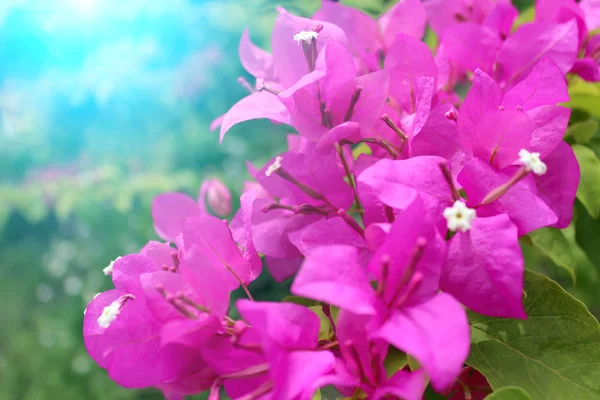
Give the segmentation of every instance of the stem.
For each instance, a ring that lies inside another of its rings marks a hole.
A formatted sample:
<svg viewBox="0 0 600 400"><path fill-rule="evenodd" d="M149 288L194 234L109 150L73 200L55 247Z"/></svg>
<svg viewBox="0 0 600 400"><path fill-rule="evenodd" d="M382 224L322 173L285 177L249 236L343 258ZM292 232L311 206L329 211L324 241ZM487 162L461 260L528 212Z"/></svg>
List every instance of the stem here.
<svg viewBox="0 0 600 400"><path fill-rule="evenodd" d="M343 147L336 143L336 149L341 160L343 166L350 185L353 190L355 203L357 204L358 211L362 218L364 214L364 210L361 203L359 198L355 180L354 181L354 176L351 171L343 153Z"/></svg>

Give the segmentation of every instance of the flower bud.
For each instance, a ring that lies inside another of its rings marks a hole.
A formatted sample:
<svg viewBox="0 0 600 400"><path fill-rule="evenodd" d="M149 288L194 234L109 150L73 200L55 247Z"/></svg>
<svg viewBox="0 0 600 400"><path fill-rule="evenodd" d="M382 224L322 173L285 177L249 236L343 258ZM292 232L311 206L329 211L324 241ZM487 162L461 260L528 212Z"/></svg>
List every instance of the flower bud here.
<svg viewBox="0 0 600 400"><path fill-rule="evenodd" d="M223 183L216 179L208 179L203 182L200 191L199 201L203 206L206 201L217 216L225 216L230 214L232 210L231 198L231 194L227 187Z"/></svg>

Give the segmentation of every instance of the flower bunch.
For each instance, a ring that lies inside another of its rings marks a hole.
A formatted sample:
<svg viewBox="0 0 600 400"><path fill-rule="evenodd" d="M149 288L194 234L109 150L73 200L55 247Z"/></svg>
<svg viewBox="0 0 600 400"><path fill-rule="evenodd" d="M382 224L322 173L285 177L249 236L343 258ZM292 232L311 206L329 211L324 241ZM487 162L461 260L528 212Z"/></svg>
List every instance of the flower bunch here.
<svg viewBox="0 0 600 400"><path fill-rule="evenodd" d="M571 112L559 104L569 101L566 73L577 74L587 80L600 80L598 40L588 34L600 26L600 8L596 1L538 0L535 21L512 29L518 13L508 0L402 0L376 20L352 8L326 0L312 18L303 18L279 9L272 36L272 54L253 45L246 30L238 47L241 63L257 82L239 81L251 92L212 124L222 139L233 125L259 117L291 126L297 133L288 135L288 151L275 156L261 168L248 167L253 180L245 183L240 208L230 222L210 215L204 204L207 199L215 214L225 217L231 209L229 190L214 179L203 184L199 203L180 193L165 193L153 200L152 215L157 234L167 242L150 242L137 254L124 255L105 269L116 287L92 299L85 313L84 336L89 355L120 385L131 388L158 387L169 400L206 390L216 400L222 387L231 399L309 400L321 387L335 388L337 397L421 399L429 381L433 390L447 395L484 396L492 390L483 376L465 365L470 350L470 330L465 308L492 317L527 319L523 303L524 262L518 238L542 227L565 228L570 222L581 171L572 149L563 139ZM247 286L260 275L263 263L278 282L292 277L291 294L313 301L313 308L293 302L255 302ZM389 359L402 351L421 366L389 368ZM234 303L241 319L230 318L230 294L241 286L248 297ZM440 38L435 53L421 40L427 25ZM467 86L464 100L456 93Z"/></svg>

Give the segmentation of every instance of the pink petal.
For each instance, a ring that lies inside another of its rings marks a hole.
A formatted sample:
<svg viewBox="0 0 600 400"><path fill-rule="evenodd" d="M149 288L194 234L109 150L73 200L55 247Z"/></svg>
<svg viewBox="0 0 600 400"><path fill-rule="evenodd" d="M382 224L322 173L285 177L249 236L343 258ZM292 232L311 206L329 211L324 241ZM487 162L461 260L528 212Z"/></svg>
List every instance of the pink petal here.
<svg viewBox="0 0 600 400"><path fill-rule="evenodd" d="M467 154L472 154L472 142L481 119L487 113L498 108L502 100L502 92L498 85L491 77L481 70L475 70L473 83L460 109L457 124L458 134L463 148Z"/></svg>
<svg viewBox="0 0 600 400"><path fill-rule="evenodd" d="M594 59L590 58L585 58L576 60L570 72L579 75L583 79L587 81L594 82L600 81L600 67L598 63Z"/></svg>
<svg viewBox="0 0 600 400"><path fill-rule="evenodd" d="M241 255L239 250L233 239L231 232L228 227L227 223L215 217L209 216L189 218L186 222L183 237L187 253L194 248L210 257L216 257L225 269L230 271L242 283L247 285L250 281L250 275L251 267L249 262Z"/></svg>
<svg viewBox="0 0 600 400"><path fill-rule="evenodd" d="M563 102L569 102L569 96L566 81L564 76L553 61L547 57L543 57L536 65L528 76L508 91L504 96L501 104L507 109L515 109L519 107L526 111L545 105L552 105Z"/></svg>
<svg viewBox="0 0 600 400"><path fill-rule="evenodd" d="M343 140L347 141L351 143L355 143L361 140L361 134L360 125L355 122L346 122L337 126L330 130L324 135L321 138L317 143L315 150L321 153L329 153L336 142Z"/></svg>
<svg viewBox="0 0 600 400"><path fill-rule="evenodd" d="M521 111L505 110L495 110L484 115L477 128L473 142L473 152L475 156L487 161L493 165L500 169L504 168L512 164L518 157L518 152L522 149L528 147L532 133L532 126L527 114Z"/></svg>
<svg viewBox="0 0 600 400"><path fill-rule="evenodd" d="M298 272L301 266L304 261L304 257L293 258L291 259L286 259L274 258L269 256L265 256L265 263L267 268L275 280L276 282L280 283L293 276Z"/></svg>
<svg viewBox="0 0 600 400"><path fill-rule="evenodd" d="M516 318L526 318L522 301L524 262L518 240L517 229L506 214L501 214L496 216L487 218L477 218L473 221L472 228L467 232L459 232L451 239L448 254L448 264L443 274L441 288L452 295L470 309L478 313L495 317Z"/></svg>
<svg viewBox="0 0 600 400"><path fill-rule="evenodd" d="M291 292L296 295L328 303L358 314L369 314L374 315L376 312L373 305L376 300L376 295L367 278L365 270L358 262L358 249L348 245L330 245L317 248L311 252L302 266L291 287Z"/></svg>
<svg viewBox="0 0 600 400"><path fill-rule="evenodd" d="M161 194L155 197L152 203L152 216L155 230L160 237L166 240L173 241L183 230L184 224L187 218L201 215L201 212L193 199L182 193L171 192Z"/></svg>
<svg viewBox="0 0 600 400"><path fill-rule="evenodd" d="M260 91L251 94L238 101L225 115L220 130L220 141L222 141L226 133L230 128L238 123L254 119L260 119L267 118L271 120L285 124L290 124L290 116L288 110L275 94L264 91Z"/></svg>
<svg viewBox="0 0 600 400"><path fill-rule="evenodd" d="M517 31L506 40L499 51L497 61L499 65L499 70L509 87L523 79L531 71L541 58L547 56L556 63L562 74L566 74L572 67L577 55L578 45L578 29L575 21L570 21L562 24L548 23L543 22L522 25Z"/></svg>
<svg viewBox="0 0 600 400"><path fill-rule="evenodd" d="M348 44L354 56L360 59L362 54L376 51L380 49L382 45L381 39L379 31L379 27L372 17L354 8L340 4L341 3L327 0L322 2L321 8L312 16L313 19L326 21L336 25L342 29L348 38Z"/></svg>
<svg viewBox="0 0 600 400"><path fill-rule="evenodd" d="M316 314L308 308L294 303L284 302L279 303L269 302L254 302L249 300L241 299L236 302L236 306L242 318L261 334L263 338L263 345L268 353L271 343L287 349L314 349L317 345L320 322Z"/></svg>
<svg viewBox="0 0 600 400"><path fill-rule="evenodd" d="M431 28L439 37L443 37L447 29L457 23L455 16L460 14L465 18L468 14L467 8L463 0L430 0L423 3L426 11L428 20L431 26Z"/></svg>
<svg viewBox="0 0 600 400"><path fill-rule="evenodd" d="M469 327L465 309L453 298L447 294L441 293L423 303L394 313L375 335L417 359L430 378L434 389L440 391L451 385L458 376L469 353L470 341Z"/></svg>
<svg viewBox="0 0 600 400"><path fill-rule="evenodd" d="M212 133L214 131L221 126L225 117L225 114L222 115L214 119L211 123L209 128Z"/></svg>
<svg viewBox="0 0 600 400"><path fill-rule="evenodd" d="M432 222L435 216L429 215L418 197L403 211L396 218L385 241L371 260L367 269L381 280L384 273L384 263L387 258L387 274L385 279L384 298L388 303L396 296L399 288L406 284L402 279L412 260L418 245L423 246L421 258L413 268L425 278L408 302L414 302L430 296L438 290L440 275L446 259L446 246Z"/></svg>
<svg viewBox="0 0 600 400"><path fill-rule="evenodd" d="M176 253L176 248L171 247L169 243L163 243L155 241L150 241L141 249L140 254L149 258L159 269L166 265L170 267L174 265L173 254Z"/></svg>
<svg viewBox="0 0 600 400"><path fill-rule="evenodd" d="M529 147L533 151L539 152L542 158L550 154L562 140L566 132L571 112L569 108L553 105L548 105L535 108L527 112L531 122L533 130Z"/></svg>
<svg viewBox="0 0 600 400"><path fill-rule="evenodd" d="M191 320L187 319L171 321L164 325L161 331L161 346L166 346L170 344L177 344L185 346L192 349L196 349L200 350L217 332L221 327L221 322L214 316L207 314L203 314L196 320Z"/></svg>
<svg viewBox="0 0 600 400"><path fill-rule="evenodd" d="M390 71L391 76L390 87L390 93L401 106L404 109L410 112L415 111L416 98L417 94L416 81L417 77L424 76L433 78L433 83L435 88L438 73L436 64L431 51L426 44L415 38L402 33L397 36L389 50L385 62L385 69Z"/></svg>
<svg viewBox="0 0 600 400"><path fill-rule="evenodd" d="M256 199L256 191L250 191L243 194L240 198L240 208L231 222L230 227L235 242L242 246L244 249L243 257L249 261L251 267L250 276L251 281L257 278L260 274L262 270L262 261L254 246L252 234L252 220L253 204Z"/></svg>
<svg viewBox="0 0 600 400"><path fill-rule="evenodd" d="M386 48L390 47L398 34L402 33L409 35L418 39L422 38L425 32L426 20L425 6L418 0L401 0L386 12L379 17L378 22L380 28L383 36L383 40Z"/></svg>
<svg viewBox="0 0 600 400"><path fill-rule="evenodd" d="M437 106L431 110L423 127L420 129L419 134L413 137L410 143L411 157L428 155L441 157L450 161L452 174L455 175L460 171L465 158L465 154L461 146L457 132L456 123L447 119L445 116L446 112L453 108L446 104Z"/></svg>
<svg viewBox="0 0 600 400"><path fill-rule="evenodd" d="M310 31L318 25L323 25L323 29L319 33L317 41L317 47L319 52L329 40L336 40L347 44L347 39L342 29L335 25L327 22L298 17L290 13L279 7L279 14L276 20L272 34L272 51L275 67L277 71L281 82L285 89L296 83L301 77L309 72L307 63L302 48L294 41L293 36L302 31Z"/></svg>
<svg viewBox="0 0 600 400"><path fill-rule="evenodd" d="M358 178L359 183L369 186L380 201L395 209L404 210L411 204L417 196L421 198L424 206L428 213L438 219L438 223L442 230L445 222L441 216L444 208L451 204L451 194L450 189L443 176L440 167L440 163L447 163L443 158L431 156L420 156L405 160L381 160L361 173Z"/></svg>
<svg viewBox="0 0 600 400"><path fill-rule="evenodd" d="M248 29L245 29L242 35L239 46L239 54L240 60L244 68L252 75L257 78L263 78L268 81L276 80L276 73L274 69L273 58L271 54L253 44L250 39Z"/></svg>
<svg viewBox="0 0 600 400"><path fill-rule="evenodd" d="M547 226L551 226L557 222L557 217L554 213L538 195L534 180L531 176L527 176L512 187L502 197L491 203L477 208L477 215L481 217L492 216L507 213L518 229L519 237L531 231ZM469 207L477 206L490 191L507 182L517 171L518 167L509 167L502 171L497 171L485 161L475 158L466 164L458 176L458 181L467 193Z"/></svg>
<svg viewBox="0 0 600 400"><path fill-rule="evenodd" d="M142 274L150 272L160 271L162 266L156 264L149 258L140 254L131 254L120 258L114 262L112 277L114 287L126 293L130 293L138 295L142 293L140 278Z"/></svg>
<svg viewBox="0 0 600 400"><path fill-rule="evenodd" d="M290 399L305 398L300 396L303 392L307 399L312 397L317 388L315 385L317 379L325 375L332 370L335 364L335 358L331 352L327 351L298 351L286 353L282 352L281 356L277 357L277 363L272 366L271 375L275 383L272 394L272 399Z"/></svg>
<svg viewBox="0 0 600 400"><path fill-rule="evenodd" d="M511 32L514 20L518 17L518 11L510 2L510 0L506 1L500 1L497 2L494 8L487 17L483 24L499 32L503 37L507 37Z"/></svg>
<svg viewBox="0 0 600 400"><path fill-rule="evenodd" d="M392 395L405 400L422 400L426 385L426 378L424 370L420 369L413 372L409 372L404 370L399 370L381 386L377 388L372 397L373 400L384 400L390 395Z"/></svg>
<svg viewBox="0 0 600 400"><path fill-rule="evenodd" d="M554 212L558 218L557 222L550 226L558 228L566 228L571 222L575 197L580 179L580 172L579 165L571 147L565 142L561 141L552 153L547 156L543 159L549 169L545 175L534 177L539 191L539 195Z"/></svg>
<svg viewBox="0 0 600 400"><path fill-rule="evenodd" d="M445 56L458 68L460 72L470 71L474 71L478 68L490 74L498 52L498 50L502 44L497 33L485 26L468 22L452 25L446 30L441 43Z"/></svg>
<svg viewBox="0 0 600 400"><path fill-rule="evenodd" d="M588 35L588 31L585 20L586 16L579 4L575 1L571 0L537 0L535 6L535 20L541 22L558 22L560 23L567 22L574 19L577 23L580 43L582 43Z"/></svg>
<svg viewBox="0 0 600 400"><path fill-rule="evenodd" d="M343 123L346 112L350 105L351 98L357 87L360 86L362 90L358 101L354 107L352 116L349 121L353 121L360 124L362 131L366 132L379 120L386 102L388 95L388 90L390 79L388 71L377 71L357 78L353 81L348 83L338 91L331 103L331 110L333 114L334 126Z"/></svg>
<svg viewBox="0 0 600 400"><path fill-rule="evenodd" d="M586 21L587 26L590 31L593 31L600 27L600 1L596 0L582 0L579 4L585 15Z"/></svg>

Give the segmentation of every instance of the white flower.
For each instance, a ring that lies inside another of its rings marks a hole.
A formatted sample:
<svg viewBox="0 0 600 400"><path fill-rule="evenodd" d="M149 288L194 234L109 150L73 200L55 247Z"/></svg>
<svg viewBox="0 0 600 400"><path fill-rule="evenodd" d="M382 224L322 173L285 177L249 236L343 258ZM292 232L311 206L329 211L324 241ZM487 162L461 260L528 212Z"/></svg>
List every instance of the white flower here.
<svg viewBox="0 0 600 400"><path fill-rule="evenodd" d="M117 317L120 313L123 306L128 300L136 298L130 294L125 294L114 301L103 309L102 314L98 317L97 321L98 325L102 328L108 328L111 324Z"/></svg>
<svg viewBox="0 0 600 400"><path fill-rule="evenodd" d="M447 226L449 230L455 231L459 230L463 232L467 231L471 228L472 222L476 217L476 213L474 209L471 209L466 206L465 203L460 200L456 200L452 207L448 207L444 209L443 215L447 221Z"/></svg>
<svg viewBox="0 0 600 400"><path fill-rule="evenodd" d="M310 43L314 39L315 41L318 37L318 33L313 31L301 31L293 36L293 38L299 45L301 41L308 43Z"/></svg>
<svg viewBox="0 0 600 400"><path fill-rule="evenodd" d="M121 300L117 299L103 309L103 312L97 320L99 326L103 328L108 328L112 322L116 319L120 312L121 308Z"/></svg>
<svg viewBox="0 0 600 400"><path fill-rule="evenodd" d="M538 175L544 175L547 171L547 167L545 163L540 159L540 153L536 152L530 152L525 149L521 149L518 154L519 156L519 161L524 165L527 172L533 172Z"/></svg>
<svg viewBox="0 0 600 400"><path fill-rule="evenodd" d="M265 172L265 174L268 178L269 177L281 167L282 156L278 156L274 159L276 160L269 166Z"/></svg>
<svg viewBox="0 0 600 400"><path fill-rule="evenodd" d="M117 257L115 260L111 261L109 265L103 269L104 274L107 275L112 275L113 270L114 266L114 263L122 257Z"/></svg>

